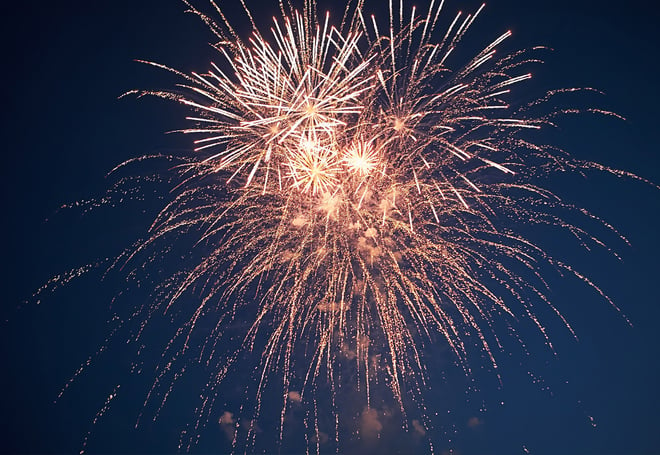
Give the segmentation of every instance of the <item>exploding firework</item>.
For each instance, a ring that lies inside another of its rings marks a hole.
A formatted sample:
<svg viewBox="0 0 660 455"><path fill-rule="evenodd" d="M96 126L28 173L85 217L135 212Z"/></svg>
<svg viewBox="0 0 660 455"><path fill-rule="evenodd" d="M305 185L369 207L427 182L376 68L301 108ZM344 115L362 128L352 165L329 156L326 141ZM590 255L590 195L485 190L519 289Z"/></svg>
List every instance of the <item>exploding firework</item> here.
<svg viewBox="0 0 660 455"><path fill-rule="evenodd" d="M572 328L550 301L543 271L548 268L573 274L610 301L586 276L546 252L515 229L521 225L552 225L566 230L586 244L603 243L565 217L576 213L590 220L601 221L540 186L536 178L555 169L578 171L591 168L622 175L620 171L573 159L558 149L533 143L529 132L551 124L557 112L534 114L560 90L525 105L516 105L512 90L532 76L526 71L536 49L499 55L496 51L511 33L499 35L468 61L454 66L451 57L481 11L457 15L441 32L438 26L443 4L432 1L425 12L390 1L388 22L366 15L361 1L347 6L340 21L318 12L315 1L307 0L300 10L284 3L267 33L244 7L253 30L247 37L238 32L216 3L210 1L218 20L185 2L214 32L220 61L210 64L207 74L185 74L157 63L145 62L177 74L183 81L176 90L134 92L173 100L190 108L189 125L180 132L193 136L196 148L193 156L169 157L179 180L167 205L153 221L148 238L115 260L113 267L130 268L142 263L153 263L185 244L185 265L158 284L149 303L133 312L130 319L139 323L129 339L141 347L148 327L162 314L176 313L177 326L163 347L162 358L144 406L156 402L155 418L163 408L175 384L195 359L208 375L195 411L195 420L182 434L180 449L190 450L209 420L229 427L234 450L254 443L264 408L264 394L279 387L279 438L285 431L288 410L295 405L305 405L306 445L318 453L326 433L339 451L343 430L340 408L345 396L360 393L366 403L362 418L369 418L375 389L388 391L405 423L410 400L423 410L427 375L422 347L429 342L448 344L458 365L469 375L475 340L481 357L496 371L501 336L517 336L515 330L500 334L497 324L513 329L517 320L530 320L550 345L543 323L536 317L536 306L550 308L572 333ZM237 430L233 416L220 407L220 387L230 375L247 375L242 419L247 430ZM330 427L319 425L320 401L327 402L333 416ZM413 427L422 433L431 424L423 414Z"/></svg>

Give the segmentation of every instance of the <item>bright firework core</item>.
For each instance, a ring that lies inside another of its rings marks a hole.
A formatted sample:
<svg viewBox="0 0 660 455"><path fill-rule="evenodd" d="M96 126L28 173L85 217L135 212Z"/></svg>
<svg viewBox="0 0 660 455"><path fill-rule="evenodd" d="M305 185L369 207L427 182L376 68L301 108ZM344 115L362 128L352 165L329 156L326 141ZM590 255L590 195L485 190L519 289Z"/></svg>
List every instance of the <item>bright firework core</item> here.
<svg viewBox="0 0 660 455"><path fill-rule="evenodd" d="M461 167L446 161L479 161L505 172L513 172L502 165L484 159L468 150L478 147L489 148L488 141L459 144L447 142L443 136L469 124L482 128L518 123L517 127L537 127L531 122L475 116L453 117L443 126L437 108L459 100L455 107L469 113L507 107L496 97L509 92L500 88L529 77L501 78L491 87L481 87L475 97L464 96L470 87L464 81L445 87L443 93L421 93L421 89L437 78L444 61L474 18L469 14L459 28L455 19L442 43L431 45L429 40L439 12L432 5L426 17L416 17L414 7L408 24L395 35L392 22L389 36L379 36L374 17L372 30L368 28L359 9L353 11L355 23L343 33L330 23L329 12L321 24L310 16L316 5L309 3L302 14L295 10L281 20L275 18L271 30L276 49L256 28L246 47L236 35L232 42L219 45L230 71L225 72L215 65L207 75L194 75L194 93L202 96L200 103L181 95L179 100L199 110L204 118L190 118L201 123L183 132L199 135L197 151L220 150L202 162L212 165L214 171L231 171L230 180L244 180L244 187L259 186L264 194L283 194L292 189L328 201L346 203L364 219L364 198L372 198L374 189L392 201L379 200L381 224L390 218L389 209L397 208L395 194L400 190L403 211L412 231L414 224L413 202L405 196L412 181L418 194L428 201L424 216L431 214L439 222L435 201L439 195L447 202L442 189L454 194L449 201L466 203L461 191L437 171L449 167ZM485 78L481 66L493 57L495 46L507 36L507 32L484 50L470 64L468 74L481 84ZM424 124L426 139L418 142L412 125ZM453 170L474 190L479 190L461 170ZM410 51L413 39L420 39L419 48L413 56ZM367 220L355 219L359 226Z"/></svg>

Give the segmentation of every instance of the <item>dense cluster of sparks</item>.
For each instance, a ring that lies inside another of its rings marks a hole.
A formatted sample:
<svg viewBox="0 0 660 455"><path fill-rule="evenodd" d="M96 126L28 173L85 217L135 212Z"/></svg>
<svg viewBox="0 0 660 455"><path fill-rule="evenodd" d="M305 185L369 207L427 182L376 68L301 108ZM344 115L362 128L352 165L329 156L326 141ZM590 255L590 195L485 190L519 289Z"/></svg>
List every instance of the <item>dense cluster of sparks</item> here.
<svg viewBox="0 0 660 455"><path fill-rule="evenodd" d="M308 445L321 451L319 433L329 433L339 443L341 420L334 418L334 428L318 428L317 394L327 390L335 417L342 388L362 391L368 410L375 384L386 385L404 417L408 398L422 404L426 374L421 347L430 341L447 343L461 367L470 372L468 357L476 344L493 369L497 368L496 351L501 348L494 321L510 326L518 319L531 320L550 344L533 307L536 301L562 317L549 300L541 269L547 266L574 274L602 294L592 282L514 231L519 223L560 226L585 242L602 242L559 217L562 210L577 211L532 179L549 168L573 169L599 166L572 160L560 151L532 143L524 132L550 123L553 114L533 117L530 112L553 95L516 108L510 106L511 89L532 76L524 69L536 59L521 51L500 56L495 52L511 32L498 36L465 64L452 68L451 55L480 12L457 15L442 34L436 30L443 3L432 0L426 13L389 1L389 23L381 29L375 16L364 16L362 1L346 6L341 22L317 13L315 0L306 0L301 11L281 3L281 17L274 18L269 33L262 34L248 8L244 7L253 30L247 38L240 35L213 0L219 22L185 2L213 31L221 61L204 74L184 74L159 64L149 63L176 73L185 80L177 90L139 92L175 100L191 108L190 127L181 131L195 136L196 154L177 167L181 180L170 202L153 221L150 237L118 262L127 263L176 238L194 238L201 258L184 273L179 273L159 287L155 301L133 314L144 323L132 337L139 340L148 321L160 312L180 311L185 318L165 347L162 362L147 400L163 403L192 357L208 367L209 377L196 412L198 418L181 441L184 448L194 444L202 426L217 413L220 383L244 362L244 352L261 354L249 374L256 398L245 439L253 440L267 382L282 383L280 438L291 402L308 404ZM197 295L200 303L192 309L182 303L185 295ZM347 387L341 375L349 375L356 380ZM241 444L235 430L233 445Z"/></svg>

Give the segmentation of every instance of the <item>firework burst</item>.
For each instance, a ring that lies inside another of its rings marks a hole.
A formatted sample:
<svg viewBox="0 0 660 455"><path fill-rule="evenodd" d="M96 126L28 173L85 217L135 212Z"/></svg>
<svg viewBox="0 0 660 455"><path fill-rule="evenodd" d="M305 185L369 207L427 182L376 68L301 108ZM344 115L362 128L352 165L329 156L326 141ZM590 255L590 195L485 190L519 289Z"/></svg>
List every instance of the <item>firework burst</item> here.
<svg viewBox="0 0 660 455"><path fill-rule="evenodd" d="M426 375L421 346L431 341L447 343L460 367L469 375L471 346L477 342L481 354L495 371L501 336L494 327L502 322L512 329L520 318L531 321L551 346L534 306L547 306L573 331L550 301L542 272L547 267L573 274L607 298L590 280L515 231L515 225L551 225L565 229L587 244L603 242L563 218L571 212L599 221L594 215L565 203L534 178L553 169L574 170L593 168L622 175L620 171L572 159L559 150L533 143L526 132L550 125L556 113L533 115L556 91L526 106L512 107L512 89L532 77L525 68L537 59L525 51L495 54L510 32L498 36L466 63L452 67L451 56L481 11L457 15L445 30L436 30L443 4L432 1L425 13L389 0L389 19L383 27L374 16L365 16L362 2L347 5L341 22L318 13L315 1L307 0L300 11L284 2L268 33L262 30L245 7L253 32L242 38L214 1L210 2L218 21L183 0L214 32L220 61L203 74L184 74L160 64L145 62L178 74L183 80L177 90L132 92L174 100L190 108L189 125L180 132L194 136L195 155L175 158L178 183L167 206L156 216L147 239L117 259L116 266L152 261L178 242L191 243L193 265L158 284L150 303L132 312L139 327L129 338L141 346L147 325L160 314L176 312L182 321L162 349L162 359L144 406L156 402L155 419L192 358L205 366L208 373L192 423L182 434L180 449L191 449L207 421L217 421L221 385L229 375L248 370L247 390L256 398L242 410L246 433L233 430L233 448L254 443L269 381L281 384L280 441L286 425L287 410L298 401L307 407L308 447L320 452L321 433L329 433L339 451L342 422L339 402L343 394L360 392L370 410L375 388L388 390L405 422L410 398L423 410ZM328 396L334 428L320 428L317 402ZM187 296L193 296L199 303L190 309ZM421 427L431 424L422 416Z"/></svg>

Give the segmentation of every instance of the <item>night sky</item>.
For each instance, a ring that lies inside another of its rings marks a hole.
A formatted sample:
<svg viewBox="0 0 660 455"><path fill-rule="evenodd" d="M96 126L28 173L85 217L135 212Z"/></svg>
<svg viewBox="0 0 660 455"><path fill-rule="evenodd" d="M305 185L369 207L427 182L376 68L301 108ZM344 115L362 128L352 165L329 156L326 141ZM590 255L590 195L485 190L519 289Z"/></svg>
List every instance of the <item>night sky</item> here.
<svg viewBox="0 0 660 455"><path fill-rule="evenodd" d="M144 235L168 188L154 190L155 200L136 201L86 214L84 207L58 210L62 205L98 198L110 184L105 174L127 158L154 153L175 153L189 148L189 137L163 133L183 126L184 111L174 104L155 99L117 98L130 89L170 88L177 80L133 59L148 59L186 71L205 71L214 54L209 31L176 0L137 0L48 2L37 0L27 3L13 2L3 8L2 18L3 142L2 188L3 208L2 315L0 333L2 384L0 423L2 453L78 453L89 429L89 452L123 453L174 453L183 417L194 405L175 398L158 421L133 428L151 377L129 375L121 347L107 354L72 384L62 400L53 401L78 367L104 343L115 288L96 272L34 302L29 297L53 275L114 255ZM456 455L525 454L660 454L660 336L656 326L660 319L659 266L660 189L631 180L589 173L586 178L549 180L548 185L565 199L592 210L629 239L631 246L605 235L622 262L600 251L586 253L558 244L552 250L587 274L616 302L625 317L576 279L552 279L552 299L577 331L577 342L556 318L549 318L548 331L558 353L554 356L530 330L529 357L516 350L500 354L502 386L488 372L475 372L479 390L470 392L441 345L430 348L430 373L449 370L443 382L436 374L428 402L430 415L439 412L436 428L428 433L438 454L452 447ZM510 50L541 44L553 48L524 89L540 95L550 88L593 86L606 94L574 97L575 105L600 107L620 113L626 120L582 115L565 120L547 137L580 159L593 160L660 183L660 154L658 148L659 65L657 57L660 15L652 3L639 0L609 4L594 0L535 2L492 0L473 27L468 42L486 45L499 33L511 28ZM226 450L222 427L209 429L196 450L206 453ZM92 427L94 416L116 384L122 384L117 403ZM379 452L424 453L424 445L387 444L373 447ZM478 2L449 1L444 13L476 10ZM272 7L253 10L270 17Z"/></svg>

